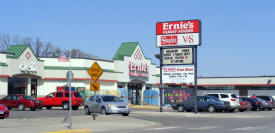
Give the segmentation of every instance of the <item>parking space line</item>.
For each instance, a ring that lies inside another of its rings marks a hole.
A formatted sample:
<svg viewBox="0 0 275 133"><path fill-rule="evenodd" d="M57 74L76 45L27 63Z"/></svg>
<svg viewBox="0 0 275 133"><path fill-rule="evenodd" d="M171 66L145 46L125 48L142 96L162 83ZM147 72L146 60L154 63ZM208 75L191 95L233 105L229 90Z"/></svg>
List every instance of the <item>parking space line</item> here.
<svg viewBox="0 0 275 133"><path fill-rule="evenodd" d="M237 128L231 130L244 131L257 130L266 128L268 127L240 127L242 128Z"/></svg>
<svg viewBox="0 0 275 133"><path fill-rule="evenodd" d="M160 127L158 128L143 129L149 131L158 130L165 130L170 129L181 128L179 127Z"/></svg>

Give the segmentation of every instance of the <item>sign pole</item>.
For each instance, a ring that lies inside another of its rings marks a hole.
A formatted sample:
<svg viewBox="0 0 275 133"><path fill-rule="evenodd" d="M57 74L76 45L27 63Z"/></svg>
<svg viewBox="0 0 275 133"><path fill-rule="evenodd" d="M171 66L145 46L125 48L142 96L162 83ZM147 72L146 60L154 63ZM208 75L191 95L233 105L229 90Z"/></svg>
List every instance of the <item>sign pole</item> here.
<svg viewBox="0 0 275 133"><path fill-rule="evenodd" d="M195 68L194 73L194 85L195 83L194 88L194 101L195 105L194 103L195 106L194 111L195 109L195 113L196 115L198 111L197 98L197 88L198 90L197 85L197 46L194 47L195 51L194 49L195 53L194 63L195 67L194 65Z"/></svg>
<svg viewBox="0 0 275 133"><path fill-rule="evenodd" d="M163 49L164 48L160 47L160 89L159 87L160 95L160 112L163 112L163 92L162 94L163 90L162 92L163 88L162 79L162 74L163 60L162 61L163 53Z"/></svg>
<svg viewBox="0 0 275 133"><path fill-rule="evenodd" d="M71 70L70 69L67 73L67 81L69 89L69 127L68 127L70 131L72 128L72 113L71 98L71 87L72 89L71 84L73 78L73 74Z"/></svg>

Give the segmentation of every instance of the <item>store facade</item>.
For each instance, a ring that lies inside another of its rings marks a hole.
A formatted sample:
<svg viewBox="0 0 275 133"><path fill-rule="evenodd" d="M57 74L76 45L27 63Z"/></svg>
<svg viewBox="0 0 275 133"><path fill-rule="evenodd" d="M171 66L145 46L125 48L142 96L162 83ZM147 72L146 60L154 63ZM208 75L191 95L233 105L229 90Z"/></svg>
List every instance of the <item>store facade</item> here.
<svg viewBox="0 0 275 133"><path fill-rule="evenodd" d="M73 58L68 62L58 62L58 58L38 58L30 48L26 45L13 45L4 53L0 53L0 95L3 96L10 94L25 94L37 97L45 96L49 93L56 91L58 87L67 87L66 75L67 71L71 69L73 73L73 77L72 86L78 90L83 91L87 94L91 93L89 90L89 86L92 81L87 71L92 64L96 62L100 65L103 70L103 73L99 80L100 84L100 90L99 94L103 94L118 95L119 93L117 88L123 88L128 89L129 94L128 99L134 104L143 104L143 91L146 89L158 89L157 83L159 82L159 76L157 76L159 69L152 63L151 59L145 58L144 54L138 42L130 42L128 43L122 43L112 60L92 59L77 59Z"/></svg>
<svg viewBox="0 0 275 133"><path fill-rule="evenodd" d="M122 96L121 91L118 90L126 90L123 96L128 99L129 103L136 104L144 104L144 98L150 98L155 97L156 100L157 93L152 96L151 94L144 97L145 92L150 90L159 91L160 75L160 70L150 59L145 56L138 42L128 42L126 43L122 43L120 47L116 52L112 60L74 58L70 59L70 62L58 62L58 58L43 58L37 57L31 49L26 45L13 45L4 53L0 53L0 98L9 94L25 94L37 97L44 96L52 92L57 91L58 87L67 87L66 75L67 71L71 69L73 73L73 77L72 86L86 97L87 97L93 93L89 90L89 86L92 81L86 70L96 61L103 69L103 73L99 80L100 86L99 94L106 94ZM253 76L249 77L198 77L198 94L203 95L210 92L226 92L235 93L241 96L249 96L253 94L268 95L275 96L275 76ZM166 84L165 87L187 87L191 88L194 86L188 86L184 84L179 85L171 84Z"/></svg>

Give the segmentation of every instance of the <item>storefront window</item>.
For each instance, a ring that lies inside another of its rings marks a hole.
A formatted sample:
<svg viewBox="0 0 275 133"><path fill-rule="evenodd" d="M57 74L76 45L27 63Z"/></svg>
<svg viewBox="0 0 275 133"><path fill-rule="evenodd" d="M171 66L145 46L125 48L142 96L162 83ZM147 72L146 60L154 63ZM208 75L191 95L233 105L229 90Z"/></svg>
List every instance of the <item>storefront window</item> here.
<svg viewBox="0 0 275 133"><path fill-rule="evenodd" d="M275 86L255 86L250 88L253 90L275 90Z"/></svg>
<svg viewBox="0 0 275 133"><path fill-rule="evenodd" d="M13 78L8 78L8 94L26 94L27 92L27 78L19 78L11 77Z"/></svg>
<svg viewBox="0 0 275 133"><path fill-rule="evenodd" d="M198 86L198 89L201 90L234 90L235 88L235 86Z"/></svg>

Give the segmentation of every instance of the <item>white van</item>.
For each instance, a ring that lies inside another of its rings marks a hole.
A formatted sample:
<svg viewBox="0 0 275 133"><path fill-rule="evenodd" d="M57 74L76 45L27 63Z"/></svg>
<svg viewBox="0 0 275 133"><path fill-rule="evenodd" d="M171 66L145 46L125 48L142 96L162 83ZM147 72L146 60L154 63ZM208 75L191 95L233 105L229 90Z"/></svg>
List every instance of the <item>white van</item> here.
<svg viewBox="0 0 275 133"><path fill-rule="evenodd" d="M206 95L215 97L222 101L225 101L230 103L230 107L229 107L228 111L233 112L237 109L241 108L240 107L239 100L237 96L235 95L237 94L229 93L210 93L206 94Z"/></svg>

